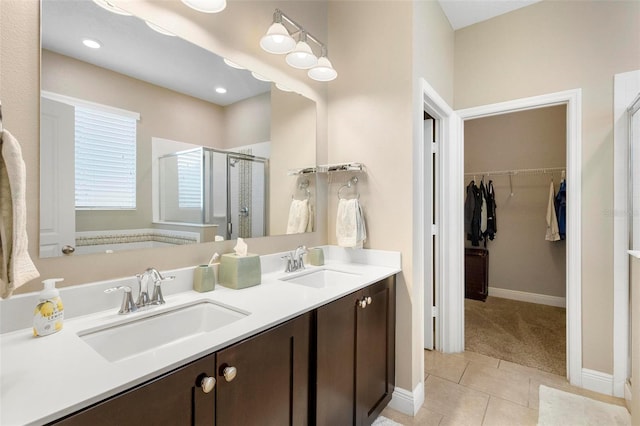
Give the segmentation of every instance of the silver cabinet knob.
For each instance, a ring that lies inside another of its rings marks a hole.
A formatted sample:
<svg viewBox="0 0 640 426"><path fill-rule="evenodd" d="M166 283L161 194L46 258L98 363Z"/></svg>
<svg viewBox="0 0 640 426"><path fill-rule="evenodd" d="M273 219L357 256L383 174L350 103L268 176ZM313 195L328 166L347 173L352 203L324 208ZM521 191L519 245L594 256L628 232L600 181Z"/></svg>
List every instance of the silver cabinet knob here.
<svg viewBox="0 0 640 426"><path fill-rule="evenodd" d="M63 254L68 255L72 254L75 252L75 248L74 247L69 245L65 245L61 250Z"/></svg>
<svg viewBox="0 0 640 426"><path fill-rule="evenodd" d="M372 299L369 295L367 298L366 296L366 302L368 305L372 303Z"/></svg>
<svg viewBox="0 0 640 426"><path fill-rule="evenodd" d="M208 376L202 378L200 385L204 393L209 393L214 387L216 382L215 378Z"/></svg>
<svg viewBox="0 0 640 426"><path fill-rule="evenodd" d="M237 373L237 369L235 367L229 366L223 370L223 374L225 378L226 381L229 382L233 381L235 378Z"/></svg>
<svg viewBox="0 0 640 426"><path fill-rule="evenodd" d="M364 309L365 308L367 307L367 302L364 298L360 300L357 303L358 306Z"/></svg>

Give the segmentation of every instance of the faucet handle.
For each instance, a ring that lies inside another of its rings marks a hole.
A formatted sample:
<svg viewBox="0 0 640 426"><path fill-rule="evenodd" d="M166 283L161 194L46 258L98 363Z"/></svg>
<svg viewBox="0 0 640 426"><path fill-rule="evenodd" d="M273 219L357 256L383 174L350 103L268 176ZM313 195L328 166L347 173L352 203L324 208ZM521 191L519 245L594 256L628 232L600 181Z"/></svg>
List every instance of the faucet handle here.
<svg viewBox="0 0 640 426"><path fill-rule="evenodd" d="M162 294L161 283L165 281L171 281L175 279L175 276L168 276L166 277L161 277L154 281L154 287L152 296L149 304L156 305L166 304Z"/></svg>
<svg viewBox="0 0 640 426"><path fill-rule="evenodd" d="M286 267L285 272L292 272L293 270L293 255L292 253L288 253L285 255L280 257L282 258L280 259L287 260L287 263Z"/></svg>
<svg viewBox="0 0 640 426"><path fill-rule="evenodd" d="M120 310L119 309L118 314L125 314L136 311L138 307L136 305L133 301L131 291L131 287L127 286L118 286L116 287L112 287L104 290L104 293L110 293L115 291L124 290L123 298Z"/></svg>

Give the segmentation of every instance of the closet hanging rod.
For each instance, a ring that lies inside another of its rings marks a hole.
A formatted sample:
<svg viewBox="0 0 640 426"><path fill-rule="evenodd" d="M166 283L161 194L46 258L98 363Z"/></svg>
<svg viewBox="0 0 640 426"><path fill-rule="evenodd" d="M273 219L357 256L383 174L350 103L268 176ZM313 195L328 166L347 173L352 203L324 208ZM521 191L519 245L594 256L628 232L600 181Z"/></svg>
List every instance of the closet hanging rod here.
<svg viewBox="0 0 640 426"><path fill-rule="evenodd" d="M566 171L566 167L553 167L549 168L542 168L520 169L493 171L469 172L465 172L464 175L467 176L471 175L476 176L487 176L508 175L513 176L523 174L535 175L538 174L548 174L562 172Z"/></svg>

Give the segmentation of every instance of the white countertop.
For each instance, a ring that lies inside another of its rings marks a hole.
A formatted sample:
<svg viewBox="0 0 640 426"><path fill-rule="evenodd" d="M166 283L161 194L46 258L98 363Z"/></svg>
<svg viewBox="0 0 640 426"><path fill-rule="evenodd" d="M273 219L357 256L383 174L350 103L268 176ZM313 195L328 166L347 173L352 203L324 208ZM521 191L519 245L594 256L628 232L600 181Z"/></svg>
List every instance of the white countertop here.
<svg viewBox="0 0 640 426"><path fill-rule="evenodd" d="M227 346L300 315L387 277L400 272L400 253L371 250L347 250L326 246L324 267L307 266L306 270L292 273L274 272L280 269L279 255L261 256L263 275L260 285L241 290L233 290L217 285L214 291L203 293L185 291L165 296L165 305L126 315L118 315L119 302L109 309L65 319L63 331L44 337L33 337L31 327L0 334L0 424L7 426L46 423L67 415ZM106 360L77 335L81 331L155 313L193 302L199 300L207 300L251 313L245 317L221 328L113 363ZM349 285L312 288L280 280L324 268L357 274ZM185 268L175 281L183 281L175 288L190 288L193 268ZM69 309L64 293L61 289L66 314ZM102 290L95 289L95 297L103 297ZM103 289L114 282L102 282L99 287ZM163 291L172 284L164 283Z"/></svg>

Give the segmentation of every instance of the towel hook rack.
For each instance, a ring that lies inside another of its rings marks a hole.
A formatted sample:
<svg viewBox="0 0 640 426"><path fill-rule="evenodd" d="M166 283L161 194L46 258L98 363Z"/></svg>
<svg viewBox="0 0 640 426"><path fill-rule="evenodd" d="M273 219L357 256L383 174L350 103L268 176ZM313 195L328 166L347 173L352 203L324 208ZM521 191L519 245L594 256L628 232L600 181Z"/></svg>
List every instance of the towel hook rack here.
<svg viewBox="0 0 640 426"><path fill-rule="evenodd" d="M337 190L337 195L339 199L342 199L341 195L341 191L346 188L351 188L355 186L358 182L358 178L355 176L351 177L346 183L339 187L338 192ZM356 192L356 198L359 199L360 195L360 194Z"/></svg>

